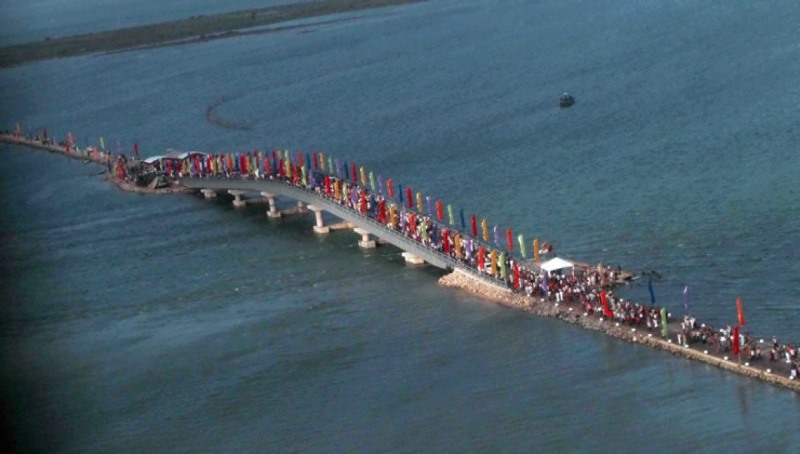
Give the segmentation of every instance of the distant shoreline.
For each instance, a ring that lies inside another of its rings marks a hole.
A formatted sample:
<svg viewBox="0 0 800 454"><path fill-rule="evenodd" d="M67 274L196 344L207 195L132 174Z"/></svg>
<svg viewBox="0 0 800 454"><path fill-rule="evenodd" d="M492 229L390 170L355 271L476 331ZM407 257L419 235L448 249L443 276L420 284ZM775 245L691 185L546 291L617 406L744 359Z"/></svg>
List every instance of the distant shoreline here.
<svg viewBox="0 0 800 454"><path fill-rule="evenodd" d="M284 5L209 15L200 15L178 20L107 31L64 37L49 38L39 41L0 47L0 68L15 66L36 61L98 53L187 44L243 35L238 30L280 23L300 19L375 8L420 2L424 0L326 0L314 2ZM250 33L266 33L268 30Z"/></svg>

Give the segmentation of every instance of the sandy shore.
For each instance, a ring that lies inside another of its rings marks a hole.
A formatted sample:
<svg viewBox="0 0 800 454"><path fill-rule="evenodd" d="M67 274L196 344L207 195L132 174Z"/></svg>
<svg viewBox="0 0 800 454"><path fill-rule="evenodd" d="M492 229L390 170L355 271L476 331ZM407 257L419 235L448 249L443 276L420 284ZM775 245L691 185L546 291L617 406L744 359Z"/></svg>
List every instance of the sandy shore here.
<svg viewBox="0 0 800 454"><path fill-rule="evenodd" d="M114 30L64 37L50 37L40 41L4 47L0 48L0 67L8 67L39 60L115 51L192 43L241 35L237 30L274 24L293 20L395 5L420 2L424 0L326 0L306 3L285 5L210 15L201 15L179 20ZM266 33L270 30L263 30L249 33Z"/></svg>
<svg viewBox="0 0 800 454"><path fill-rule="evenodd" d="M459 289L506 306L525 311L539 316L555 318L592 330L598 331L629 342L642 344L680 356L708 364L746 376L759 379L800 393L800 381L788 379L788 365L781 361L770 363L766 358L753 365L740 364L732 357L726 361L725 355L709 350L707 354L701 346L693 345L687 348L661 338L657 331L650 333L645 329L634 330L629 326L607 321L593 315L584 315L579 306L570 304L557 304L513 293L509 290L487 285L470 277L462 272L455 271L440 278L439 284L445 287ZM677 323L673 322L670 325L670 338L674 339L678 329Z"/></svg>

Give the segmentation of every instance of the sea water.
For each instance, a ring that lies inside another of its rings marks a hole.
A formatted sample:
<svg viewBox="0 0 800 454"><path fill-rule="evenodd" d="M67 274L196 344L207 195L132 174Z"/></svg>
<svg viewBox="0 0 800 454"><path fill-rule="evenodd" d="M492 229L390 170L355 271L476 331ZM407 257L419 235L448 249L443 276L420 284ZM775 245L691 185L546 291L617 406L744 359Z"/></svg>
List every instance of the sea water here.
<svg viewBox="0 0 800 454"><path fill-rule="evenodd" d="M717 327L736 323L735 299L741 296L749 330L768 339L800 340L797 304L800 213L797 152L800 57L795 32L800 6L790 1L724 3L575 1L438 1L337 16L341 20L292 30L178 47L40 62L0 71L0 124L74 135L79 144L99 142L156 156L168 148L229 152L274 149L324 151L501 227L552 243L560 256L662 275L654 284L657 302L681 314L684 286L690 286L692 313ZM226 197L210 201L191 195L147 196L123 192L101 180L99 167L39 151L3 146L0 166L2 279L2 393L18 448L78 452L139 451L510 451L791 450L800 442L796 422L800 399L790 391L552 320L541 319L436 285L438 269L408 267L393 246L361 251L350 231L314 236L312 216L267 220L263 204L235 210ZM224 129L205 120L206 106L224 98L215 115L254 127L250 130ZM647 287L637 283L622 290L623 297L648 302ZM577 97L572 109L557 108L563 90ZM89 29L110 18L99 15Z"/></svg>

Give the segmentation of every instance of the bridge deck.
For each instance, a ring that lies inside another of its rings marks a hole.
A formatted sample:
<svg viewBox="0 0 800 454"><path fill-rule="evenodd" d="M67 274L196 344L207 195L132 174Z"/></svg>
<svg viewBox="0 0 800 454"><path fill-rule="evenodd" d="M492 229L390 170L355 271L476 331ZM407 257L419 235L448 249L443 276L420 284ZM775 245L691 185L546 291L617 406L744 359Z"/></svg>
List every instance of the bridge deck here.
<svg viewBox="0 0 800 454"><path fill-rule="evenodd" d="M210 178L181 178L181 184L190 189L239 190L251 192L258 192L265 191L276 195L288 197L309 204L316 206L338 217L403 250L411 253L432 265L444 269L453 270L458 269L477 279L500 288L508 289L497 280L466 266L454 258L424 245L394 230L371 218L319 195L315 191L295 186L285 182L270 180L258 180L227 178Z"/></svg>

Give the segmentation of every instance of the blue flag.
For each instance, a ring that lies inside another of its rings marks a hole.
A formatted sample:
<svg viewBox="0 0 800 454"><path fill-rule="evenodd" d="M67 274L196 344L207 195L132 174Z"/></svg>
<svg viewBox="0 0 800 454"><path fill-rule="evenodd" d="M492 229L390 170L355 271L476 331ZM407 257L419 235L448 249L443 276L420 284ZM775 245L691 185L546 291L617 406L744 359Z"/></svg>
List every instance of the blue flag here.
<svg viewBox="0 0 800 454"><path fill-rule="evenodd" d="M345 180L349 180L349 174L347 162L345 160L344 165L344 172L345 176L344 178Z"/></svg>
<svg viewBox="0 0 800 454"><path fill-rule="evenodd" d="M463 209L462 207L459 211L460 220L462 228L462 231L466 231L466 227L464 213Z"/></svg>
<svg viewBox="0 0 800 454"><path fill-rule="evenodd" d="M400 204L402 205L404 201L403 196L403 189L402 184L398 184L398 199Z"/></svg>
<svg viewBox="0 0 800 454"><path fill-rule="evenodd" d="M652 280L650 277L648 280L648 289L650 296L651 301L651 305L655 305L656 300L655 297L653 288L652 284Z"/></svg>

